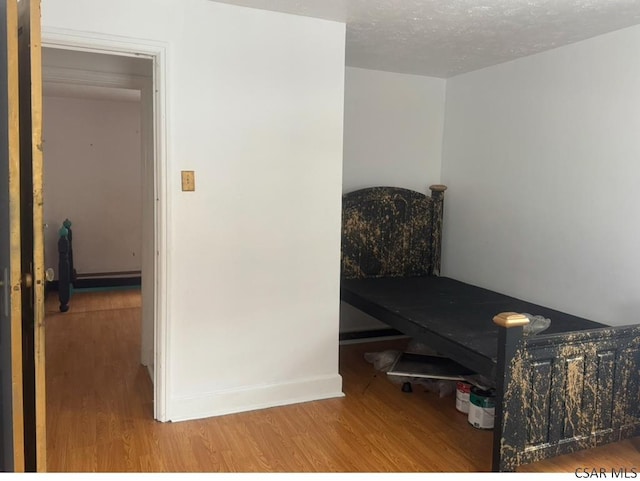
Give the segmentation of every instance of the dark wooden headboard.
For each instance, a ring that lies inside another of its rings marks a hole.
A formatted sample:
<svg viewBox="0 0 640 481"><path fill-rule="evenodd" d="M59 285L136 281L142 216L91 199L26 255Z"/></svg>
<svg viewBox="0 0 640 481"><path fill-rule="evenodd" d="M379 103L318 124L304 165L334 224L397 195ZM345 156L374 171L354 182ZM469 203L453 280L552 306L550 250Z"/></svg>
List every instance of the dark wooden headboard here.
<svg viewBox="0 0 640 481"><path fill-rule="evenodd" d="M343 195L342 214L342 251L341 272L342 278L401 277L439 275L440 268L443 204L445 185L432 185L430 197L415 191L394 187L373 187L359 190Z"/></svg>

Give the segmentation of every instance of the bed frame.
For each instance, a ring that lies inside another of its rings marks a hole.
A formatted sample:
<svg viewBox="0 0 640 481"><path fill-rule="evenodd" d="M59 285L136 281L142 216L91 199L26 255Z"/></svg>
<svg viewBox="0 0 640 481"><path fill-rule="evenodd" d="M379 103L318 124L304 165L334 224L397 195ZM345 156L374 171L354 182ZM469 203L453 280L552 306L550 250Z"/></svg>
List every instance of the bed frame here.
<svg viewBox="0 0 640 481"><path fill-rule="evenodd" d="M640 325L611 327L552 311L556 316L566 316L579 329L525 336L523 327L530 321L519 313L532 311L496 312L478 321L478 329L495 341L495 356L483 354L464 346L442 330L442 312L437 322L429 320L429 307L414 294L403 292L402 302L386 295L385 285L391 285L397 278L434 277L440 274L444 185L430 186L431 197L413 191L391 187L375 187L352 192L343 196L342 271L341 299L406 334L418 339L461 364L490 378L496 388L496 407L492 467L493 471L513 471L520 465L605 444L640 435ZM475 296L500 296L497 305L534 306L496 293L449 280L461 285ZM416 317L416 309L406 310L407 295L413 295L423 311ZM466 294L462 302L449 302L464 310ZM449 322L459 322L461 310Z"/></svg>

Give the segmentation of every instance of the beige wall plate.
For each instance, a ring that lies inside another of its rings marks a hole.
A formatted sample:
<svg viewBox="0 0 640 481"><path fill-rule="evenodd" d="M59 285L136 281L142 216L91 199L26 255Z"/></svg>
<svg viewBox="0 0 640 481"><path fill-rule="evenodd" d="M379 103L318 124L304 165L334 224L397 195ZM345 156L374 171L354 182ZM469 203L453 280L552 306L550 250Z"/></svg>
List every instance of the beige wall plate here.
<svg viewBox="0 0 640 481"><path fill-rule="evenodd" d="M195 191L195 171L182 171L181 173L182 187L182 191Z"/></svg>

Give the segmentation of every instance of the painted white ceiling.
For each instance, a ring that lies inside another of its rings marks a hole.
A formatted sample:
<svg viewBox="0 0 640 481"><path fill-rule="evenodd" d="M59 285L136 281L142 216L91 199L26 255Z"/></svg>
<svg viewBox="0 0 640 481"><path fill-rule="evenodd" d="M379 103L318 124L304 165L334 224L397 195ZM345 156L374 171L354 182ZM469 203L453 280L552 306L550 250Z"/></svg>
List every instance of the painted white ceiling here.
<svg viewBox="0 0 640 481"><path fill-rule="evenodd" d="M640 0L214 0L224 3L345 22L347 26L346 64L350 66L445 78L537 53L640 23Z"/></svg>

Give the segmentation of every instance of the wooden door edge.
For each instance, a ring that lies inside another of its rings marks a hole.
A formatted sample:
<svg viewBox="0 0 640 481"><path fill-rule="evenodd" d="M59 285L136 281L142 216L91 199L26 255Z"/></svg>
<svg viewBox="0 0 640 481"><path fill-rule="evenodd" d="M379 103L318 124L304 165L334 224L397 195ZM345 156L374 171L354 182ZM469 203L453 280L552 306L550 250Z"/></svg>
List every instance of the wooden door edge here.
<svg viewBox="0 0 640 481"><path fill-rule="evenodd" d="M19 82L18 73L19 69L18 46L18 11L17 0L7 0L7 22L8 118L9 131L8 135L9 157L9 229L10 261L9 272L11 317L11 357L13 448L13 471L23 473L25 469L24 434L23 376L22 351L21 265L20 210L20 148L19 125Z"/></svg>

